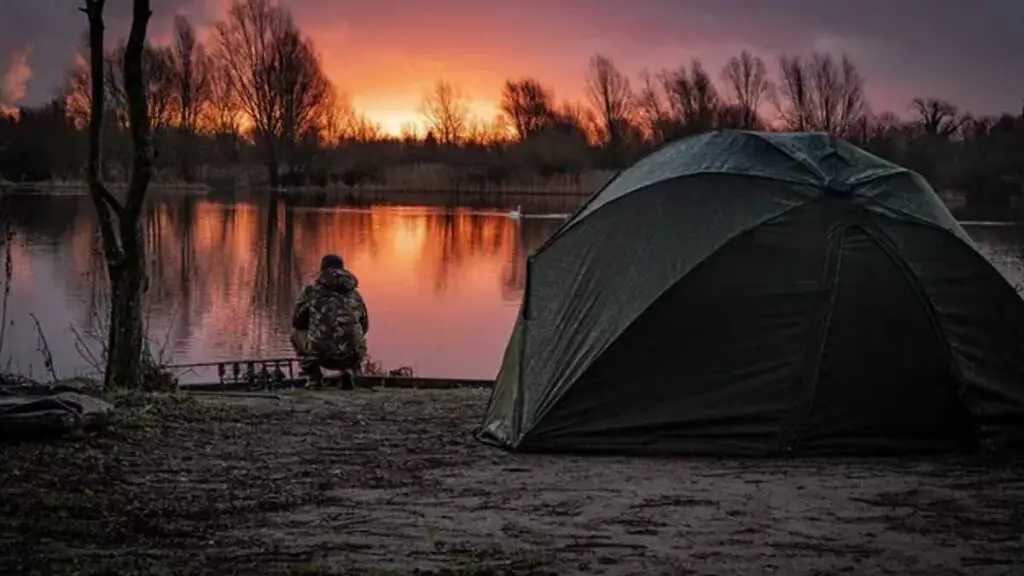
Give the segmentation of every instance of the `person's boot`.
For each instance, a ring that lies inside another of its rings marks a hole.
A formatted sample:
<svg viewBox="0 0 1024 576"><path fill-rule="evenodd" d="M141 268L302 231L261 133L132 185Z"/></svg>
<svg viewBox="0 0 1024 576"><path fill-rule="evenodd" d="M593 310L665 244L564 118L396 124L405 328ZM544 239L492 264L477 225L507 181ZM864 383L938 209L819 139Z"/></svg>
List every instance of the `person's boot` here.
<svg viewBox="0 0 1024 576"><path fill-rule="evenodd" d="M309 389L318 390L323 388L323 376L322 371L318 368L307 371L306 374L307 381L305 387Z"/></svg>
<svg viewBox="0 0 1024 576"><path fill-rule="evenodd" d="M340 385L342 390L354 390L355 386L355 374L353 370L349 369L342 372Z"/></svg>

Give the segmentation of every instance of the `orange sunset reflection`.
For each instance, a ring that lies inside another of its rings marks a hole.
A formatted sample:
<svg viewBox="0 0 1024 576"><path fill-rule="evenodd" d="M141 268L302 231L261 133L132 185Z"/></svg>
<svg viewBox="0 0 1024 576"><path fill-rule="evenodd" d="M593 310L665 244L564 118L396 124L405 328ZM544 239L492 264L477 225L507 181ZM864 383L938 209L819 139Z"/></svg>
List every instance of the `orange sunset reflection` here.
<svg viewBox="0 0 1024 576"><path fill-rule="evenodd" d="M560 220L516 221L503 215L466 209L417 206L352 208L269 207L245 202L227 204L207 199L177 198L154 202L145 215L150 261L150 331L155 343L172 355L175 363L292 355L288 342L291 308L302 284L311 280L324 253L338 252L358 278L371 315L370 353L389 368L410 364L422 376L494 377L521 298L527 253L540 245L559 224ZM77 323L85 323L101 301L104 283L102 261L94 249L95 229L90 219L77 217L70 221L62 254L66 260L67 299L77 302L72 314Z"/></svg>

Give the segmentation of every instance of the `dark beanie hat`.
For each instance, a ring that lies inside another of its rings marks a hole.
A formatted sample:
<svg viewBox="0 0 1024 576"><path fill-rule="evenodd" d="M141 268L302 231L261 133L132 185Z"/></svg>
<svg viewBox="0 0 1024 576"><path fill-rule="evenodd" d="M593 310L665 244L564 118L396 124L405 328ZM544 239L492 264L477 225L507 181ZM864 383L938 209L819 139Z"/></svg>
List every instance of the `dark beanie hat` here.
<svg viewBox="0 0 1024 576"><path fill-rule="evenodd" d="M327 254L321 259L320 270L337 269L344 269L344 263L341 257L336 254Z"/></svg>

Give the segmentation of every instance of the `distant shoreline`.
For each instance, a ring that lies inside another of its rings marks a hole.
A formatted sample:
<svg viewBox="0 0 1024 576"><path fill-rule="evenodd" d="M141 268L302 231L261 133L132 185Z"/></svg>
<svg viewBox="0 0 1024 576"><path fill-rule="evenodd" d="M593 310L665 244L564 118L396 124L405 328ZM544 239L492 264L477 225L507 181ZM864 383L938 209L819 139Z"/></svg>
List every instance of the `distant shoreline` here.
<svg viewBox="0 0 1024 576"><path fill-rule="evenodd" d="M0 181L0 191L16 191L20 193L44 193L54 195L81 195L88 194L88 184L83 181L50 181L23 183ZM149 190L163 192L199 193L204 194L212 192L213 188L204 183L174 183L154 182L149 185ZM128 186L123 183L107 183L108 188L115 192L123 192Z"/></svg>
<svg viewBox="0 0 1024 576"><path fill-rule="evenodd" d="M351 185L336 182L325 185L280 186L277 192L285 197L314 199L333 198L357 202L382 202L408 196L430 196L438 194L464 196L479 200L507 197L538 198L567 198L588 197L598 190L612 178L614 171L596 170L585 172L577 177L525 178L519 181L502 184L490 183L469 185L446 178L424 178L417 180L419 166L397 167L383 181ZM222 190L239 193L267 194L271 188L241 180L234 184L199 182L151 182L149 191L164 194L185 194L208 195ZM52 181L21 183L0 180L0 192L36 193L52 195L84 195L89 192L86 181ZM948 209L963 208L966 203L966 193L955 190L942 190L937 193ZM115 182L106 184L113 192L123 192L127 187L127 183Z"/></svg>
<svg viewBox="0 0 1024 576"><path fill-rule="evenodd" d="M607 170L590 170L574 176L562 175L547 177L524 176L503 182L469 182L445 169L434 165L407 165L390 168L374 180L350 185L337 181L319 185L312 184L279 186L277 190L282 195L317 197L325 195L360 200L367 196L437 193L488 196L588 196L600 188L615 174ZM269 192L270 188L258 178L253 178L241 168L229 176L209 177L193 183L157 181L150 184L149 190L162 193L210 194L217 192ZM87 194L89 185L84 181L49 181L20 183L0 180L0 190L57 194ZM106 184L112 191L123 192L128 186L122 182L111 182Z"/></svg>

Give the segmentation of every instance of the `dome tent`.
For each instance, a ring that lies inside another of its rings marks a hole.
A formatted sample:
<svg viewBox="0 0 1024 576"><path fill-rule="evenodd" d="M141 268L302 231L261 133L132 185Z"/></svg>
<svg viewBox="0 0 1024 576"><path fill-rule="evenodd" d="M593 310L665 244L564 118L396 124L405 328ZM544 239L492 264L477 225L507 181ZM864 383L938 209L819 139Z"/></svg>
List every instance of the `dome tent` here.
<svg viewBox="0 0 1024 576"><path fill-rule="evenodd" d="M943 450L1015 444L1024 429L1024 300L976 248L923 177L822 133L711 132L681 140L637 162L598 192L528 260L523 302L479 433L481 439L513 450L677 454L865 453Z"/></svg>

